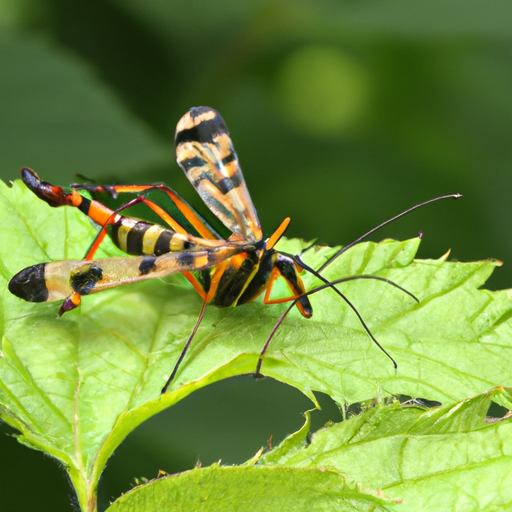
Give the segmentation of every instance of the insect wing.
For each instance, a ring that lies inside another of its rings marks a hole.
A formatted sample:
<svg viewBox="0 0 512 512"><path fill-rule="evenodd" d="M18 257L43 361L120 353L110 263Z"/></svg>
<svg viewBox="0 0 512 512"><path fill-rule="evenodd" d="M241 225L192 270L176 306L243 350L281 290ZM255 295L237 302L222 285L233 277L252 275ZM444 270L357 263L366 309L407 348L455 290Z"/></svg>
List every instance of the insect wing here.
<svg viewBox="0 0 512 512"><path fill-rule="evenodd" d="M175 138L177 161L204 202L208 207L236 237L244 241L253 242L261 240L263 235L256 211L251 199L227 128L221 116L214 109L207 107L194 107L187 112L178 123Z"/></svg>
<svg viewBox="0 0 512 512"><path fill-rule="evenodd" d="M172 252L159 256L141 256L133 258L112 258L93 260L77 260L59 261L35 265L22 270L12 278L8 286L11 293L25 300L32 302L41 302L61 300L76 292L82 295L86 295L122 285L153 278L162 277L175 273L199 271L220 263L242 251L240 246L225 246L190 252Z"/></svg>

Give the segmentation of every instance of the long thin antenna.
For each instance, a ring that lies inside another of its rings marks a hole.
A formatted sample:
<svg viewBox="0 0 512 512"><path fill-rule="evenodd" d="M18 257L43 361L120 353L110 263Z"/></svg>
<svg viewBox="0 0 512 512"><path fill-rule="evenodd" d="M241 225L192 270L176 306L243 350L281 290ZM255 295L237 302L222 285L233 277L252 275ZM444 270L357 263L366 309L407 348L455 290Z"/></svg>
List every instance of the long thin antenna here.
<svg viewBox="0 0 512 512"><path fill-rule="evenodd" d="M334 286L333 282L329 281L316 270L311 267L304 262L300 257L300 255L294 255L282 252L279 253L287 256L294 261L303 269L310 273L323 282L327 285L329 285L335 292L339 292ZM362 279L372 279L381 281L391 285L408 295L412 298L419 303L419 299L413 294L406 289L402 287L396 283L386 278L378 276L369 275L361 274L362 275L351 276L345 279L349 280ZM307 296L307 293L302 294Z"/></svg>
<svg viewBox="0 0 512 512"><path fill-rule="evenodd" d="M405 292L418 302L418 300L414 295L395 283L384 278L376 276L358 275L360 276L353 276L337 279L329 282L321 276L318 277L326 283L306 292L291 301L290 305L280 317L274 326L260 354L254 375L256 378L261 376L260 372L264 356L276 332L288 314L296 304L302 297L311 295L328 288L332 288L346 303L354 312L365 331L373 342L390 360L396 370L398 366L395 360L376 339L360 314L357 309L347 297L339 290L334 285L358 279L374 279L386 282ZM318 273L313 271L315 275Z"/></svg>
<svg viewBox="0 0 512 512"><path fill-rule="evenodd" d="M370 235L384 226L402 217L411 212L428 204L441 200L450 198L457 199L463 196L460 194L451 194L434 198L416 205L385 221L372 229L352 242L345 246L327 260L317 271L320 272L326 268L330 264L344 252L350 248L363 240Z"/></svg>

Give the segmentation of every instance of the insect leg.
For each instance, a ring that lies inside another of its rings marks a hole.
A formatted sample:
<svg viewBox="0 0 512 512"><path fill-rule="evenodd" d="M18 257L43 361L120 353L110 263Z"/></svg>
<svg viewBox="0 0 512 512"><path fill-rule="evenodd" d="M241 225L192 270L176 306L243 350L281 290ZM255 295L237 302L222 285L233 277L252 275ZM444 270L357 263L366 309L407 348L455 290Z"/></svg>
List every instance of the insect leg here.
<svg viewBox="0 0 512 512"><path fill-rule="evenodd" d="M298 299L297 306L302 315L307 318L311 317L313 313L311 305L305 295L304 297L305 288L292 263L288 264L284 259L283 255L279 254L274 266L269 277L267 286L263 301L266 304L274 304L283 303ZM270 299L270 295L275 281L278 277L283 277L293 295L291 296L279 299Z"/></svg>
<svg viewBox="0 0 512 512"><path fill-rule="evenodd" d="M293 299L293 301L288 307L278 320L267 339L258 359L257 365L254 374L253 373L254 378L260 378L264 376L260 372L264 356L277 330L287 315L292 309L295 305L299 298L296 299Z"/></svg>
<svg viewBox="0 0 512 512"><path fill-rule="evenodd" d="M118 214L122 211L142 202L147 205L165 221L172 220L172 218L160 207L158 205L142 196L137 196L136 198L122 205L112 212L103 225L90 246L84 259L87 260L91 260L105 236L109 225L118 222L119 218ZM179 229L181 233L186 234L185 230L178 224L173 221L173 222Z"/></svg>
<svg viewBox="0 0 512 512"><path fill-rule="evenodd" d="M200 313L193 330L188 339L172 372L166 383L162 389L160 394L165 394L167 391L177 372L181 363L182 362L194 337L201 323L205 313L207 304L209 304L205 298Z"/></svg>
<svg viewBox="0 0 512 512"><path fill-rule="evenodd" d="M81 294L77 292L74 292L68 296L64 301L59 309L58 314L59 317L63 315L63 314L76 308L81 304Z"/></svg>
<svg viewBox="0 0 512 512"><path fill-rule="evenodd" d="M159 190L165 193L179 210L197 231L202 237L210 239L219 237L205 221L179 194L165 184L141 185L132 184L128 185L118 185L98 186L85 184L73 184L72 187L78 190L86 190L92 193L98 192L103 193L107 193L116 197L118 193L125 193L140 194L144 195L156 190ZM161 217L174 229L178 232L185 232L185 230L179 226L165 210L153 202L159 211L153 210ZM160 211L165 212L165 216L160 215ZM173 220L170 223L169 219Z"/></svg>
<svg viewBox="0 0 512 512"><path fill-rule="evenodd" d="M418 302L418 298L404 288L390 280L377 276L361 275L342 278L333 281L329 281L322 276L317 272L305 265L305 270L309 271L324 282L324 284L312 290L310 290L295 298L291 298L292 302L278 320L274 326L269 336L259 357L254 377L257 378L261 377L260 371L264 355L268 349L269 345L277 330L294 306L302 300L312 294L323 290L329 288L333 289L355 313L360 323L372 341L391 361L396 371L398 365L394 359L384 348L378 341L373 334L357 309L347 297L339 290L334 285L358 279L371 279L381 281L391 285L405 293ZM284 302L287 300L278 300L275 302Z"/></svg>

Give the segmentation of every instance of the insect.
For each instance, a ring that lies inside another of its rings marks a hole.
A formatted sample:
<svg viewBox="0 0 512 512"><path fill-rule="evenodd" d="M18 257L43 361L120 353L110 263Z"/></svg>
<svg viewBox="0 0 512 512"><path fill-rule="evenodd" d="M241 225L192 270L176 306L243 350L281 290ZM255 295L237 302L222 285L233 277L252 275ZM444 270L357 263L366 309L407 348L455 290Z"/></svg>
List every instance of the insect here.
<svg viewBox="0 0 512 512"><path fill-rule="evenodd" d="M52 185L41 180L35 172L27 168L21 170L22 180L33 193L53 207L66 206L77 207L101 227L83 260L58 261L38 264L22 270L11 279L8 290L15 295L30 302L63 301L59 315L78 307L82 296L125 284L181 272L201 296L203 304L196 323L162 391L166 392L174 378L209 305L224 307L238 306L252 301L264 292L263 303L268 304L290 302L289 306L275 325L258 359L255 375L259 376L264 355L274 334L293 306L307 319L314 313L308 296L330 286L353 309L369 336L396 366L396 362L376 340L353 305L334 285L341 282L361 278L377 279L386 282L415 297L395 283L377 276L354 276L329 282L320 273L344 251L384 225L427 203L448 197L459 197L458 194L440 197L415 206L378 226L339 251L316 270L305 264L300 257L281 253L274 248L291 221L287 217L271 236L265 239L226 126L222 118L213 108L196 107L189 110L178 122L175 139L177 162L209 210L233 233L227 240L218 235L195 210L173 190L165 185L113 185L109 186L75 185L66 188ZM113 210L79 192L84 189L91 192L126 193L136 194L136 198ZM162 218L168 227L124 216L121 212L137 203L144 203ZM134 257L92 259L102 240L107 234L120 249ZM187 227L148 196L155 190L163 192L186 220ZM270 299L273 282L283 277L291 293L290 298ZM311 272L325 284L307 292L300 276L302 269Z"/></svg>

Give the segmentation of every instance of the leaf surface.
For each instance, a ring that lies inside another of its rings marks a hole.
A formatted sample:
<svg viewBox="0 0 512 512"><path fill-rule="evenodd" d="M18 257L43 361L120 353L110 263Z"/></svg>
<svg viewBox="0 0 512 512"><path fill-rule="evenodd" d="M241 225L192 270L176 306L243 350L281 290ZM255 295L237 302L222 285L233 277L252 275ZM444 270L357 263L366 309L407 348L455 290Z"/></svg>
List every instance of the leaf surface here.
<svg viewBox="0 0 512 512"><path fill-rule="evenodd" d="M70 208L51 209L36 198L18 181L12 187L0 186L0 218L3 226L0 247L1 310L0 417L23 433L19 441L50 454L66 464L84 510L94 510L93 496L99 475L112 452L137 425L200 387L231 376L254 372L259 353L285 305L266 306L259 302L232 309L210 308L167 395L159 393L196 321L201 301L181 275L119 288L84 298L81 308L56 319L59 304L29 304L11 295L6 285L11 276L26 266L56 259L82 258L96 230L78 211ZM356 307L376 337L398 362L398 372L369 338L355 315L332 290L311 295L315 315L308 321L294 311L283 322L263 362L262 373L295 386L314 400L313 391L324 391L341 404L400 393L437 400L449 404L498 385L510 385L510 312L512 304L507 292L490 292L478 289L496 266L492 261L468 263L413 259L420 240L390 241L361 244L346 252L324 272L329 279L358 275L375 275L391 279L416 295L421 303L383 281L360 279L339 286ZM316 248L303 255L308 264L317 269L335 249ZM121 255L111 242L106 241L97 257ZM305 244L292 240L283 242L282 249L296 254ZM308 287L315 287L316 277L304 276ZM275 296L286 293L284 285L276 286Z"/></svg>
<svg viewBox="0 0 512 512"><path fill-rule="evenodd" d="M276 448L278 458L271 452L263 457L259 464L275 464L302 468L323 467L348 475L367 489L379 489L383 496L396 500L396 510L413 511L462 510L466 511L507 510L512 502L512 447L511 443L512 423L511 419L489 422L485 416L491 401L501 394L506 401L511 399L511 389L498 388L458 403L427 410L415 407L402 407L397 403L391 407L380 406L369 408L360 415L338 424L326 427L313 435L310 444L304 441L302 450L297 451L295 445L289 457L287 448L288 440Z"/></svg>
<svg viewBox="0 0 512 512"><path fill-rule="evenodd" d="M106 510L110 512L128 512L144 510L158 510L162 512L177 510L197 510L218 511L233 510L248 511L287 510L306 511L310 510L327 511L376 512L389 510L386 505L387 500L360 489L354 484L348 485L338 472L322 469L304 469L254 466L250 467L221 467L213 466L155 480L128 493Z"/></svg>
<svg viewBox="0 0 512 512"><path fill-rule="evenodd" d="M128 512L136 510L257 510L348 510L425 511L454 510L475 511L508 509L512 502L511 471L511 419L487 423L486 414L492 399L501 394L510 399L511 389L498 388L458 403L427 410L410 404L375 405L367 407L360 415L319 430L308 441L309 419L307 414L304 427L264 456L241 467L221 467L217 465L151 481L134 489L120 498L109 508L107 512Z"/></svg>

